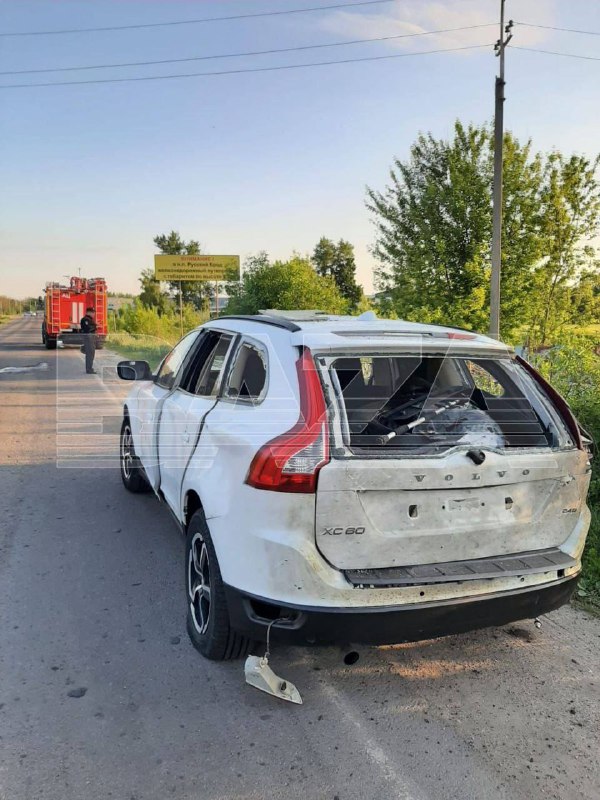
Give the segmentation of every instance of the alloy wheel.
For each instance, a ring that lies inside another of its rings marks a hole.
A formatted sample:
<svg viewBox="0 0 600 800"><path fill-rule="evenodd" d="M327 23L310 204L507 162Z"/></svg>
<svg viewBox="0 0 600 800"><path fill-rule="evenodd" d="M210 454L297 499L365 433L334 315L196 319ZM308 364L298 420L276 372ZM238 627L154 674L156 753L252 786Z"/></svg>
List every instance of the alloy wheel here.
<svg viewBox="0 0 600 800"><path fill-rule="evenodd" d="M123 430L121 438L121 465L123 473L126 479L130 479L133 472L133 462L134 456L133 439L130 427L126 425Z"/></svg>
<svg viewBox="0 0 600 800"><path fill-rule="evenodd" d="M193 622L196 629L200 635L205 633L209 624L211 593L209 558L207 547L201 533L196 533L191 544L188 559L188 592L190 603L190 609Z"/></svg>

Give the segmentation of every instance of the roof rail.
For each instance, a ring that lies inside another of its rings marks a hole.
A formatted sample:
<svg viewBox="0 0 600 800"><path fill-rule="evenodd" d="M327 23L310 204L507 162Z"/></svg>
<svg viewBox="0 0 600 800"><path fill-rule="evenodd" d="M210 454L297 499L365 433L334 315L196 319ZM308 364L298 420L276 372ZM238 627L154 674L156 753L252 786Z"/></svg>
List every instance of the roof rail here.
<svg viewBox="0 0 600 800"><path fill-rule="evenodd" d="M259 314L257 315L230 315L218 317L218 321L225 320L238 320L251 321L284 329L290 332L297 332L301 330L300 326L285 317L278 317L267 315Z"/></svg>
<svg viewBox="0 0 600 800"><path fill-rule="evenodd" d="M305 322L334 319L340 315L335 315L322 311L314 309L287 310L271 309L259 309L259 315L272 317L277 319L282 318L298 322Z"/></svg>
<svg viewBox="0 0 600 800"><path fill-rule="evenodd" d="M452 325L448 325L440 323L426 323L426 325L433 327L437 327L451 329L474 334L475 335L481 336L481 335L485 336L488 334L482 334L479 332L472 329L469 329Z"/></svg>

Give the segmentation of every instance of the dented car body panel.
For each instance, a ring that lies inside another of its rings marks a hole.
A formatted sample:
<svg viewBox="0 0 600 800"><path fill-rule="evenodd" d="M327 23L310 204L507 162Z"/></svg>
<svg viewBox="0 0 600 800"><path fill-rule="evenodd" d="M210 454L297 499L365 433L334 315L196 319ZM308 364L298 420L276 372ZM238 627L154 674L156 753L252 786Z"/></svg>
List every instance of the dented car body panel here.
<svg viewBox="0 0 600 800"><path fill-rule="evenodd" d="M489 557L561 546L568 540L582 512L589 483L586 454L576 449L547 455L503 455L488 452L484 465L476 468L463 452L456 452L442 459L409 459L382 463L378 461L334 461L321 471L316 514L316 545L330 563L341 569L349 569L424 564L454 560ZM341 528L360 527L364 532L360 535L331 536L325 532L334 525Z"/></svg>

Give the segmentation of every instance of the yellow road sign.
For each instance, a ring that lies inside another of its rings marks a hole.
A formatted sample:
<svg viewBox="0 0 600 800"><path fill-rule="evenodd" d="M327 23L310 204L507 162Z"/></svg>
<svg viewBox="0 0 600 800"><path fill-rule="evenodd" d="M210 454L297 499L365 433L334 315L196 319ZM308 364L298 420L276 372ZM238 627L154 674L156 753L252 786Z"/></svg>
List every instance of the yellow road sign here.
<svg viewBox="0 0 600 800"><path fill-rule="evenodd" d="M223 281L232 277L232 272L235 271L235 279L239 280L240 272L240 257L235 255L155 255L155 276L157 280L170 281Z"/></svg>

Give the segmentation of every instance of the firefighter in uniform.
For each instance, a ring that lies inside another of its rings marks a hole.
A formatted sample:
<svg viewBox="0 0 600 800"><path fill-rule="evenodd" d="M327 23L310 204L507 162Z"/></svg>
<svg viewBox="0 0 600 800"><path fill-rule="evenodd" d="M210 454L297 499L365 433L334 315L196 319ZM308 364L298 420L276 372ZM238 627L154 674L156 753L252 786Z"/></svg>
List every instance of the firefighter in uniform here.
<svg viewBox="0 0 600 800"><path fill-rule="evenodd" d="M86 374L97 374L93 367L96 349L96 335L97 325L95 319L95 309L89 306L86 310L86 315L81 319L80 326L83 337L83 345L82 349L85 354Z"/></svg>

